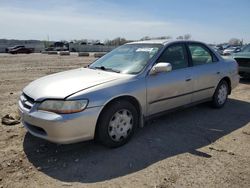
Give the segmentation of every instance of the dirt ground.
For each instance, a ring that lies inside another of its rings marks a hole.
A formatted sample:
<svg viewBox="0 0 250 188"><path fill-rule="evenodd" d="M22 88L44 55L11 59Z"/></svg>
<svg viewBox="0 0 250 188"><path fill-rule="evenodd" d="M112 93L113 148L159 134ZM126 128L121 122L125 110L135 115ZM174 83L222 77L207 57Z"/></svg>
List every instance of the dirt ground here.
<svg viewBox="0 0 250 188"><path fill-rule="evenodd" d="M239 86L233 91L227 104L220 110L210 108L207 103L163 116L149 123L137 132L132 140L124 146L116 149L108 149L92 141L68 145L56 145L32 136L23 128L22 124L11 126L0 124L0 187L75 187L155 187L159 188L166 187L250 187L250 80L241 80ZM80 67L86 65L95 59L91 57L78 57L74 55L61 57L56 55L35 54L27 55L14 55L0 54L0 117L17 113L17 101L23 87L33 80L42 76L61 71Z"/></svg>

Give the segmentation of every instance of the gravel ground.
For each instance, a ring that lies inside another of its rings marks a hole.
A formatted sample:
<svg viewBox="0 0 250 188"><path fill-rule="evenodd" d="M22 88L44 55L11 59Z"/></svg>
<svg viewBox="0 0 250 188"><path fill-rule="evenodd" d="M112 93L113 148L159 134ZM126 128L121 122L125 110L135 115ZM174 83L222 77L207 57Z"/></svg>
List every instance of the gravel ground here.
<svg viewBox="0 0 250 188"><path fill-rule="evenodd" d="M250 187L250 80L241 80L240 84L233 92L224 108L219 110L210 108L208 104L204 104L166 115L148 123L144 128L139 130L128 144L116 149L108 149L92 141L68 145L56 145L32 136L23 128L22 124L11 126L0 124L0 187L76 187L159 187ZM17 101L23 87L33 80L42 76L65 70L77 68L88 64L93 61L94 57L79 57L75 54L68 56L47 55L43 54L16 55L0 54L0 117L10 114L17 115Z"/></svg>

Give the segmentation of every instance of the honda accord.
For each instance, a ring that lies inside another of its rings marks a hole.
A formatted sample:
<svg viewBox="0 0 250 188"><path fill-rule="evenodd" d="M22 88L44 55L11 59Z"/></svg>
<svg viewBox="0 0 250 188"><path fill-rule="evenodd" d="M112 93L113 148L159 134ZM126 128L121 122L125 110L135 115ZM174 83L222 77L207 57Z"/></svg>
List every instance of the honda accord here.
<svg viewBox="0 0 250 188"><path fill-rule="evenodd" d="M43 77L32 82L24 88L19 101L19 108L22 118L23 124L32 135L57 143L67 144L96 138L103 144L109 147L117 147L126 143L132 137L137 127L143 127L144 122L150 118L160 115L171 110L188 106L207 101L211 101L212 106L216 108L221 108L226 102L228 96L237 85L239 81L238 66L235 60L224 60L221 56L208 46L202 42L190 41L161 41L154 40L148 41L132 42L119 47L92 63L86 68L81 68L58 73Z"/></svg>

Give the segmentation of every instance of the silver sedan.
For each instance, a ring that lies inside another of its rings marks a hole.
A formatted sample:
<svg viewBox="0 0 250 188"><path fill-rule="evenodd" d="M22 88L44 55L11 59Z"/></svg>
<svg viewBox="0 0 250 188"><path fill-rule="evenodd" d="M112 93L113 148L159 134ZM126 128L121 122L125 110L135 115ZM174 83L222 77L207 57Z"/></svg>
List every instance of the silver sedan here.
<svg viewBox="0 0 250 188"><path fill-rule="evenodd" d="M72 143L96 138L103 144L109 147L117 147L126 143L132 137L137 127L143 127L144 121L174 109L185 107L210 100L213 107L220 108L225 104L232 89L236 87L239 81L238 68L237 63L233 60L225 60L205 44L200 42L190 41L140 41L126 44L112 51L94 62L86 68L81 68L47 76L34 81L24 88L19 101L19 108L22 118L23 124L32 135L57 143Z"/></svg>

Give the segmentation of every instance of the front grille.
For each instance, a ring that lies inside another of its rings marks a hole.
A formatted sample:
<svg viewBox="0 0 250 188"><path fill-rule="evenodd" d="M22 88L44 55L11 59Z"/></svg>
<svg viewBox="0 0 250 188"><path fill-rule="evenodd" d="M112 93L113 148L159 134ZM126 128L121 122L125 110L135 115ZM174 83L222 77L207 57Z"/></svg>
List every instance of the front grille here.
<svg viewBox="0 0 250 188"><path fill-rule="evenodd" d="M250 58L235 58L235 59L240 67L250 67Z"/></svg>
<svg viewBox="0 0 250 188"><path fill-rule="evenodd" d="M36 101L32 98L23 93L20 98L20 100L22 104L25 108L30 110L33 106L35 102Z"/></svg>

